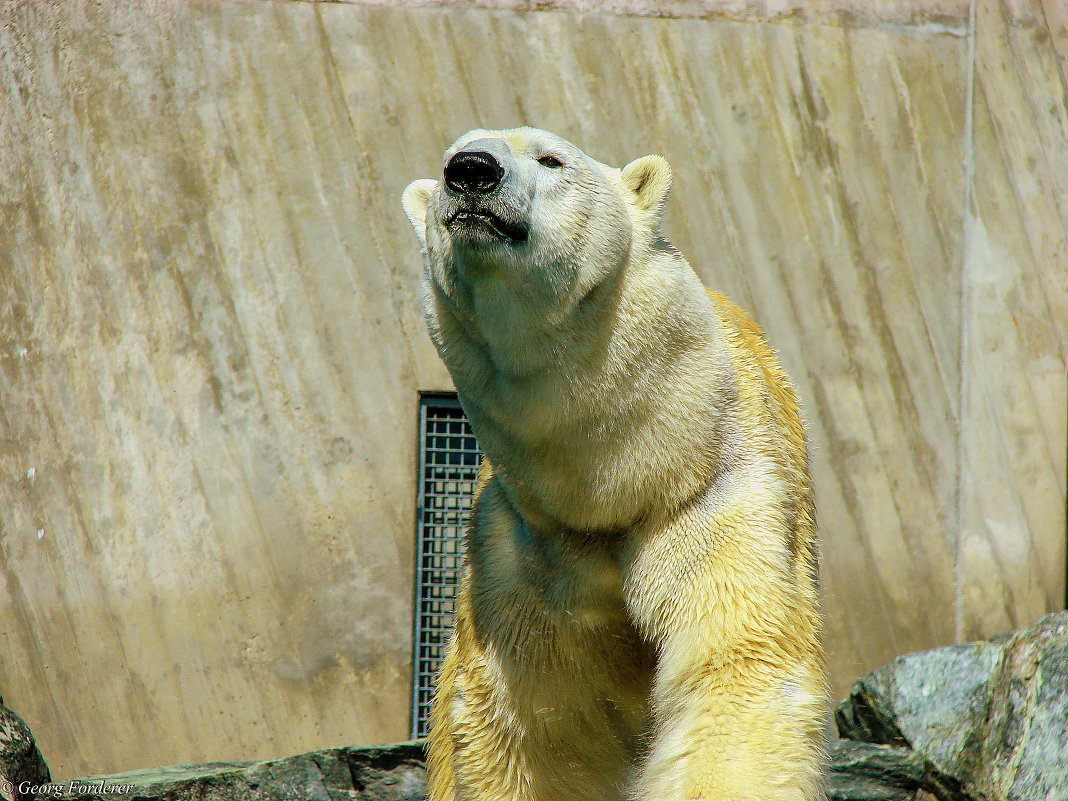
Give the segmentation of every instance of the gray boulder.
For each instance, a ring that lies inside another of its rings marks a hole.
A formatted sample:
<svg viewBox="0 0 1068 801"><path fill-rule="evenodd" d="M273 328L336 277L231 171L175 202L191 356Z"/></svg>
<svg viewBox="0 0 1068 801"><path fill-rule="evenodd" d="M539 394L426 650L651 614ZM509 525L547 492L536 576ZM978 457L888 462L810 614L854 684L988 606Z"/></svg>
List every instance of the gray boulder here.
<svg viewBox="0 0 1068 801"><path fill-rule="evenodd" d="M845 740L839 740L831 744L824 790L829 801L914 801L924 773L924 760L911 749Z"/></svg>
<svg viewBox="0 0 1068 801"><path fill-rule="evenodd" d="M114 801L124 799L143 801L423 801L426 786L423 747L418 741L377 747L328 749L275 760L244 763L211 763L192 766L163 767L125 773L76 779L59 783L63 798L81 801Z"/></svg>
<svg viewBox="0 0 1068 801"><path fill-rule="evenodd" d="M24 801L33 797L32 792L28 792L31 788L47 783L50 779L50 772L39 750L29 727L21 717L5 706L3 698L0 696L0 796L7 801Z"/></svg>
<svg viewBox="0 0 1068 801"><path fill-rule="evenodd" d="M1045 616L1033 626L987 641L948 647L902 657L860 679L834 715L841 738L910 749L923 759L922 788L944 801L1068 801L1068 611Z"/></svg>

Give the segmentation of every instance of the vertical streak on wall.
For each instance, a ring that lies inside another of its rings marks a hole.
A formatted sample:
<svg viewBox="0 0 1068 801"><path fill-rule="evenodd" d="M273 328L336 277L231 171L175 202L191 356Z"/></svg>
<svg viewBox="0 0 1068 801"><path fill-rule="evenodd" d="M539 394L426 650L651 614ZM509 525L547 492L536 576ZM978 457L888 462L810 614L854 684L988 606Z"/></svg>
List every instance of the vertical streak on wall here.
<svg viewBox="0 0 1068 801"><path fill-rule="evenodd" d="M957 435L958 439L957 480L956 488L954 620L955 638L957 642L963 641L963 591L962 554L966 476L968 465L964 427L967 416L967 388L970 374L968 352L970 317L970 283L968 279L969 245L972 232L974 179L974 133L973 129L976 26L975 1L971 0L969 8L964 140L965 175L962 224L963 228L959 331L959 382Z"/></svg>

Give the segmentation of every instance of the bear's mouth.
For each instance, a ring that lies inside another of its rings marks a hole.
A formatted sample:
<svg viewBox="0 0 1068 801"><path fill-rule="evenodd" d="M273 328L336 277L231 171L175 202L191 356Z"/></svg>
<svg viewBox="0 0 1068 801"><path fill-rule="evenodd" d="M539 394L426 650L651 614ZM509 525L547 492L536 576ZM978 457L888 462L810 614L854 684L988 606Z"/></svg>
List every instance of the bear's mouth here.
<svg viewBox="0 0 1068 801"><path fill-rule="evenodd" d="M525 242L528 236L528 231L526 227L518 223L506 220L490 212L485 211L460 208L450 215L444 221L445 227L452 232L489 232L496 237L515 243Z"/></svg>

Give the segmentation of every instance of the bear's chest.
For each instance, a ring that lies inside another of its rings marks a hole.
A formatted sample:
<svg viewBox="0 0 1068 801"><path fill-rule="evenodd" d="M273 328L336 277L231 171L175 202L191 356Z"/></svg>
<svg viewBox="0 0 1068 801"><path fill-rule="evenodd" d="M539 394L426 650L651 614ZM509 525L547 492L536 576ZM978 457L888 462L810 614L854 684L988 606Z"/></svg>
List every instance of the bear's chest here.
<svg viewBox="0 0 1068 801"><path fill-rule="evenodd" d="M486 603L497 608L484 608L485 619L499 619L504 606L521 606L526 613L541 617L564 635L573 629L573 637L593 636L599 628L617 629L627 625L629 620L623 595L620 562L623 532L586 534L561 528L549 530L535 527L506 503L495 503L493 497L483 497L476 508L468 555L474 567L474 579ZM498 485L487 488L485 495L493 496L500 489Z"/></svg>
<svg viewBox="0 0 1068 801"><path fill-rule="evenodd" d="M583 764L581 771L609 786L619 783L639 758L649 723L649 700L655 660L653 649L639 634L628 613L623 595L619 557L622 536L584 537L570 531L538 532L501 500L499 485L487 485L476 507L469 551L473 622L498 680L507 688L506 696L527 737L543 737L555 752ZM590 760L591 743L598 743L601 750Z"/></svg>
<svg viewBox="0 0 1068 801"><path fill-rule="evenodd" d="M626 617L617 547L614 543L584 541L575 535L544 536L524 521L515 528L514 538L516 544L514 568L517 578L533 591L549 614L561 615L579 626L593 628L603 625L615 625Z"/></svg>

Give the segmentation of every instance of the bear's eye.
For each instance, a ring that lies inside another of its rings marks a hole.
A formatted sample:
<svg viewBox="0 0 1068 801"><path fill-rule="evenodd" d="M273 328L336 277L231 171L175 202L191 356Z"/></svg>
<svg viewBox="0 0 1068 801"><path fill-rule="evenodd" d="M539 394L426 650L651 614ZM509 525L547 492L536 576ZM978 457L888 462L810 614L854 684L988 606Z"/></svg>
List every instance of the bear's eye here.
<svg viewBox="0 0 1068 801"><path fill-rule="evenodd" d="M553 168L558 168L563 166L563 163L559 159L552 155L543 155L537 159L538 163L546 167Z"/></svg>

